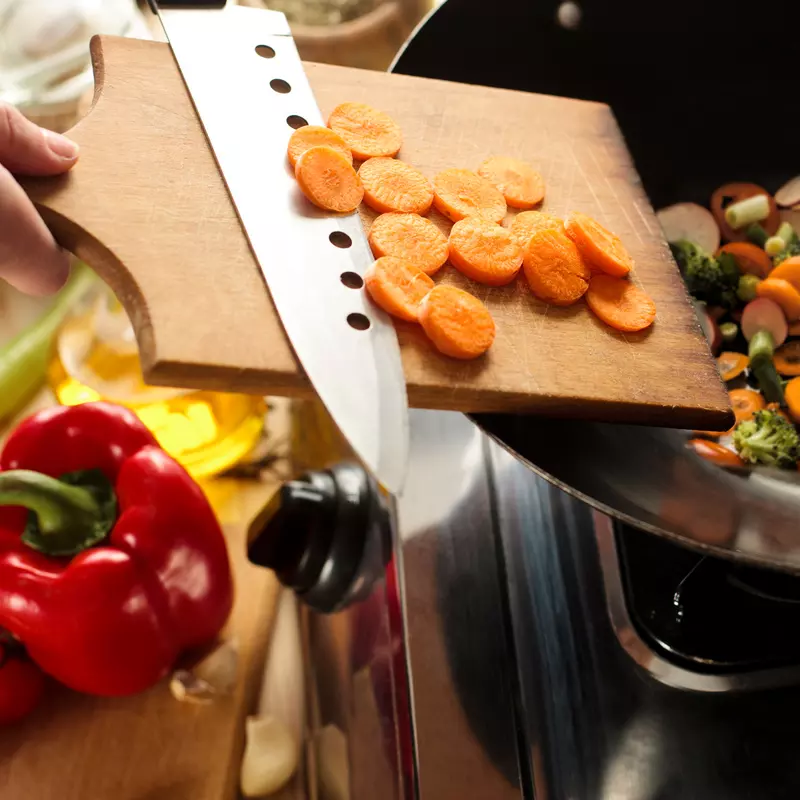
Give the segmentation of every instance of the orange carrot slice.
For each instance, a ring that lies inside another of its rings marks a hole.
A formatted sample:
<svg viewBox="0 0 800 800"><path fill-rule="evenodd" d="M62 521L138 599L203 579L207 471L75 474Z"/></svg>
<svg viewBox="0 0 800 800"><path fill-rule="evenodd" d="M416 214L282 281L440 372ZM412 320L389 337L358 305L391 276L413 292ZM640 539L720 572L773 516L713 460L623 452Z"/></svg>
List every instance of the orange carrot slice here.
<svg viewBox="0 0 800 800"><path fill-rule="evenodd" d="M297 159L305 152L313 147L320 146L327 146L341 153L352 164L352 153L342 138L328 128L322 126L306 125L295 130L289 140L287 153L289 161L292 167L296 166Z"/></svg>
<svg viewBox="0 0 800 800"><path fill-rule="evenodd" d="M433 275L443 266L448 256L448 243L447 238L432 221L416 214L387 213L377 217L370 228L368 239L375 257L392 256L408 261L428 275Z"/></svg>
<svg viewBox="0 0 800 800"><path fill-rule="evenodd" d="M587 305L596 316L609 326L624 332L635 332L647 328L654 322L656 315L656 307L654 302L644 291L627 280L608 275L598 274L591 278L586 296Z"/></svg>
<svg viewBox="0 0 800 800"><path fill-rule="evenodd" d="M502 286L511 282L517 275L522 265L523 257L523 250L512 237L509 231L493 222L479 217L468 217L454 224L449 239L449 256L451 263L465 275L474 281L492 286Z"/></svg>
<svg viewBox="0 0 800 800"><path fill-rule="evenodd" d="M388 114L363 103L345 102L335 108L328 119L328 126L342 138L350 149L354 158L364 160L375 157L391 157L397 154L401 148L403 139L400 127Z"/></svg>
<svg viewBox="0 0 800 800"><path fill-rule="evenodd" d="M762 410L766 407L766 403L762 395L757 391L750 389L736 389L729 392L729 398L736 420L736 424L752 419L757 411Z"/></svg>
<svg viewBox="0 0 800 800"><path fill-rule="evenodd" d="M437 174L433 180L434 192L434 205L441 213L452 221L458 221L469 216L480 216L498 223L504 218L507 208L505 200L499 190L483 177L474 172L464 169L448 169Z"/></svg>
<svg viewBox="0 0 800 800"><path fill-rule="evenodd" d="M420 171L408 164L391 158L380 157L367 160L363 163L358 171L364 190L364 202L373 209L381 213L391 212L425 214L431 207L433 200L433 190L429 181Z"/></svg>
<svg viewBox="0 0 800 800"><path fill-rule="evenodd" d="M364 277L365 287L375 303L392 316L411 322L417 322L420 303L427 294L434 286L432 279L411 263L395 257L387 256L377 259L366 271Z"/></svg>
<svg viewBox="0 0 800 800"><path fill-rule="evenodd" d="M716 359L719 373L723 381L728 381L732 380L742 374L749 364L749 358L745 355L741 353L731 351L722 352Z"/></svg>
<svg viewBox="0 0 800 800"><path fill-rule="evenodd" d="M521 209L531 209L543 200L545 193L545 185L541 174L528 163L514 158L498 156L490 158L483 162L477 171L479 175L490 181L503 195L508 206Z"/></svg>
<svg viewBox="0 0 800 800"><path fill-rule="evenodd" d="M304 195L315 205L326 210L342 213L351 212L358 208L363 198L363 188L359 178L351 163L338 151L326 146L317 146L307 150L298 158L295 169L295 176Z"/></svg>
<svg viewBox="0 0 800 800"><path fill-rule="evenodd" d="M420 306L419 313L419 321L423 329L437 349L444 354L457 359L473 359L485 353L491 346L495 337L495 323L488 309L480 300L464 290L448 285L437 285L425 297Z"/></svg>
<svg viewBox="0 0 800 800"><path fill-rule="evenodd" d="M786 384L784 392L785 399L792 417L795 422L800 422L800 377L795 377Z"/></svg>
<svg viewBox="0 0 800 800"><path fill-rule="evenodd" d="M755 275L760 278L766 278L772 269L772 260L763 249L750 242L731 242L719 248L716 254L727 253L734 257L740 272Z"/></svg>
<svg viewBox="0 0 800 800"><path fill-rule="evenodd" d="M800 322L794 322L788 325L788 335L791 336L796 337L800 336Z"/></svg>
<svg viewBox="0 0 800 800"><path fill-rule="evenodd" d="M793 285L800 292L800 256L794 256L787 259L773 269L769 274L769 278L779 278L787 281Z"/></svg>
<svg viewBox="0 0 800 800"><path fill-rule="evenodd" d="M524 273L529 286L536 297L551 304L563 306L570 305L578 301L586 292L591 274L574 243L562 232L554 228L546 228L533 235L524 254L523 265Z"/></svg>
<svg viewBox="0 0 800 800"><path fill-rule="evenodd" d="M532 236L539 231L550 228L564 232L564 222L559 218L545 212L532 210L534 211L524 211L516 215L511 224L510 231L512 236L525 251Z"/></svg>
<svg viewBox="0 0 800 800"><path fill-rule="evenodd" d="M776 350L773 357L773 361L776 369L780 374L790 376L800 376L800 341L794 340L784 344Z"/></svg>
<svg viewBox="0 0 800 800"><path fill-rule="evenodd" d="M779 305L783 311L787 321L795 321L800 319L800 292L789 282L783 279L770 277L758 283L756 291L759 297L771 299Z"/></svg>
<svg viewBox="0 0 800 800"><path fill-rule="evenodd" d="M744 463L737 453L722 445L716 442L710 441L703 439L692 439L687 443L695 452L699 456L721 467L732 468L743 467Z"/></svg>
<svg viewBox="0 0 800 800"><path fill-rule="evenodd" d="M623 277L628 274L635 264L619 238L595 220L584 214L575 211L567 220L565 224L567 234L575 242L584 258L588 263L611 275L618 277Z"/></svg>

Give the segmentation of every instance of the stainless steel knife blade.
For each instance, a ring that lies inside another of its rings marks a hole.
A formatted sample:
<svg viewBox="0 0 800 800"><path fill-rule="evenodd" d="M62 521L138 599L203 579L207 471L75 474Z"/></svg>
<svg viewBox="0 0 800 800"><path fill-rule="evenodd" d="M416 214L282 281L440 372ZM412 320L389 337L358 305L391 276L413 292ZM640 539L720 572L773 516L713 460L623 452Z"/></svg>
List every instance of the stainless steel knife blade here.
<svg viewBox="0 0 800 800"><path fill-rule="evenodd" d="M370 302L359 281L373 259L358 213L344 216L326 213L313 207L300 193L285 154L294 126L324 123L283 13L228 4L223 9L159 9L159 16L188 90L280 318L297 357L319 397L358 456L388 492L399 493L405 476L408 446L408 413L405 383L396 333L390 318ZM220 279L224 281L224 265L220 265Z"/></svg>

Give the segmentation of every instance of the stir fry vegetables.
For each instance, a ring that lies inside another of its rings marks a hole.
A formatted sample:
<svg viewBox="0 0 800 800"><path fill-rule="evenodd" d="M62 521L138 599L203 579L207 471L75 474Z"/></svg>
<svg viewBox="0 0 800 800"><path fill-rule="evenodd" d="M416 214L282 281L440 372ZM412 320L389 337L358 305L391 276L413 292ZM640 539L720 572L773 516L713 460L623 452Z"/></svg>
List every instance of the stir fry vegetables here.
<svg viewBox="0 0 800 800"><path fill-rule="evenodd" d="M657 213L689 294L693 297L699 321L717 361L720 376L727 384L737 423L727 432L692 431L686 444L699 456L719 466L730 468L751 468L759 466L793 470L800 469L800 245L800 236L769 192L754 183L730 183L715 191L709 204L722 244L712 252L702 245L716 238L709 230L707 209L683 202Z"/></svg>

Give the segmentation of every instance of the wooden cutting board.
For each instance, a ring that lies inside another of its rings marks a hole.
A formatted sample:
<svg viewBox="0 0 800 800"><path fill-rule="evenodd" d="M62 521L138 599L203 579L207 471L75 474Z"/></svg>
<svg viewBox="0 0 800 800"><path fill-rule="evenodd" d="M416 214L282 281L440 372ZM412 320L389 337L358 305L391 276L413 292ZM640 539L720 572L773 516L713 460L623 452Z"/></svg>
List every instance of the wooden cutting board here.
<svg viewBox="0 0 800 800"><path fill-rule="evenodd" d="M548 184L544 210L563 216L574 209L594 216L621 237L636 260L636 278L657 302L658 319L649 331L626 335L615 333L594 318L582 302L568 309L550 307L534 298L522 279L507 288L469 287L489 305L497 324L497 340L486 357L463 363L437 354L416 325L398 327L410 406L465 411L529 412L680 427L723 429L733 423L727 397L673 261L609 107L601 104L307 63L307 74L324 115L342 101L363 101L387 111L402 125L406 141L399 156L432 177L446 167L475 168L493 153L521 157L538 166ZM92 45L97 90L95 107L69 134L82 146L82 158L69 175L55 179L27 179L24 185L61 243L93 266L119 296L131 318L140 347L145 379L154 384L299 396L310 391L276 315L167 44L99 36ZM449 265L437 280L462 285L468 283ZM434 219L448 232L450 224L434 214ZM363 221L367 227L374 215L366 210Z"/></svg>

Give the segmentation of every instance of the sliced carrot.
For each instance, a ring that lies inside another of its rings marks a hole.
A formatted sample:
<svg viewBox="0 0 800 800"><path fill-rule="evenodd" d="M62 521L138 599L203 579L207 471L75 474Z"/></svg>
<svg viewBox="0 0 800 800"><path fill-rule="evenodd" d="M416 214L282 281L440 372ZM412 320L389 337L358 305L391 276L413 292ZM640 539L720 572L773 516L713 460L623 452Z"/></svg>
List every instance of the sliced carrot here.
<svg viewBox="0 0 800 800"><path fill-rule="evenodd" d="M322 126L306 125L295 130L289 140L287 155L291 166L295 167L297 160L304 152L313 147L320 146L328 146L340 152L352 164L352 154L349 148L340 136L328 128Z"/></svg>
<svg viewBox="0 0 800 800"><path fill-rule="evenodd" d="M759 297L771 299L779 305L783 311L787 321L795 321L800 319L800 294L790 282L780 278L770 277L758 283L756 291Z"/></svg>
<svg viewBox="0 0 800 800"><path fill-rule="evenodd" d="M734 389L729 392L729 398L736 420L737 425L741 422L752 419L754 415L757 411L762 410L766 407L766 403L762 395L757 391L750 389Z"/></svg>
<svg viewBox="0 0 800 800"><path fill-rule="evenodd" d="M747 356L737 352L727 351L721 353L716 359L719 372L722 380L727 381L732 380L742 374L749 364L749 360Z"/></svg>
<svg viewBox="0 0 800 800"><path fill-rule="evenodd" d="M784 389L784 396L791 415L795 422L800 422L800 377L795 377L787 383Z"/></svg>
<svg viewBox="0 0 800 800"><path fill-rule="evenodd" d="M472 171L464 169L447 169L436 175L433 181L434 189L434 206L445 216L455 222L470 216L480 216L498 223L504 218L507 210L506 202L501 192L485 178Z"/></svg>
<svg viewBox="0 0 800 800"><path fill-rule="evenodd" d="M750 242L729 242L718 249L717 255L724 253L730 254L735 260L740 272L755 275L763 279L772 271L772 260L763 249Z"/></svg>
<svg viewBox="0 0 800 800"><path fill-rule="evenodd" d="M533 210L531 211L524 211L516 215L511 224L510 231L512 236L525 250L532 236L539 231L550 228L564 232L564 224L563 220L553 215L540 211Z"/></svg>
<svg viewBox="0 0 800 800"><path fill-rule="evenodd" d="M377 217L372 224L368 239L375 257L392 256L408 261L428 275L432 275L438 271L446 261L448 256L448 239L433 222L426 218L415 214L388 213Z"/></svg>
<svg viewBox="0 0 800 800"><path fill-rule="evenodd" d="M545 185L541 174L528 163L514 158L498 156L490 158L483 162L477 170L478 174L490 181L503 195L508 206L521 209L531 209L543 200L545 193Z"/></svg>
<svg viewBox="0 0 800 800"><path fill-rule="evenodd" d="M768 218L760 222L769 235L775 235L780 224L780 215L774 199L766 190L756 184L736 182L723 185L712 194L710 205L710 209L716 220L723 238L727 241L746 241L746 226L741 229L732 229L725 219L725 211L730 204L761 194L768 195L770 210Z"/></svg>
<svg viewBox="0 0 800 800"><path fill-rule="evenodd" d="M364 202L373 209L381 213L391 212L424 214L428 212L433 202L433 190L429 181L420 171L408 164L392 158L381 157L367 160L363 163L358 171L364 190Z"/></svg>
<svg viewBox="0 0 800 800"><path fill-rule="evenodd" d="M419 321L422 327L436 348L445 355L460 359L473 359L485 353L491 346L495 337L495 323L487 307L476 297L465 291L449 285L437 285L425 297L420 306Z"/></svg>
<svg viewBox="0 0 800 800"><path fill-rule="evenodd" d="M729 468L737 468L745 466L743 461L738 454L726 447L716 442L710 441L703 439L691 439L688 443L697 455L719 466Z"/></svg>
<svg viewBox="0 0 800 800"><path fill-rule="evenodd" d="M800 256L794 256L785 260L771 271L769 275L770 278L779 278L787 281L793 285L800 292Z"/></svg>
<svg viewBox="0 0 800 800"><path fill-rule="evenodd" d="M513 238L508 230L491 221L478 217L468 217L454 224L449 237L449 257L452 264L471 280L491 286L503 286L513 281L522 266L523 250Z"/></svg>
<svg viewBox="0 0 800 800"><path fill-rule="evenodd" d="M776 350L773 357L773 361L776 369L780 374L788 376L800 376L800 341L794 340L784 344Z"/></svg>
<svg viewBox="0 0 800 800"><path fill-rule="evenodd" d="M524 254L523 265L524 273L529 286L534 295L545 302L555 305L566 306L577 302L586 292L591 274L578 249L566 233L554 228L545 228L532 236Z"/></svg>
<svg viewBox="0 0 800 800"><path fill-rule="evenodd" d="M432 279L408 261L389 256L385 256L377 259L366 271L364 277L365 287L375 303L388 313L400 319L412 322L418 321L418 314L421 301L434 286Z"/></svg>
<svg viewBox="0 0 800 800"><path fill-rule="evenodd" d="M569 216L565 225L567 233L576 244L587 263L597 267L610 275L618 277L623 277L628 274L634 265L633 260L625 247L619 238L595 220L584 214L576 212Z"/></svg>
<svg viewBox="0 0 800 800"><path fill-rule="evenodd" d="M598 274L591 278L586 296L586 302L592 312L602 321L611 327L624 332L634 332L642 330L652 325L656 316L656 307L654 301L644 291L627 280L608 275Z"/></svg>
<svg viewBox="0 0 800 800"><path fill-rule="evenodd" d="M401 148L403 139L400 127L388 114L363 103L345 102L335 108L328 119L328 126L342 138L350 149L354 158L361 160L377 157L391 157L396 155Z"/></svg>
<svg viewBox="0 0 800 800"><path fill-rule="evenodd" d="M350 161L338 151L326 146L316 146L306 151L298 158L295 169L295 176L302 191L313 204L323 209L343 213L351 212L358 208L363 198L363 188L360 180Z"/></svg>

